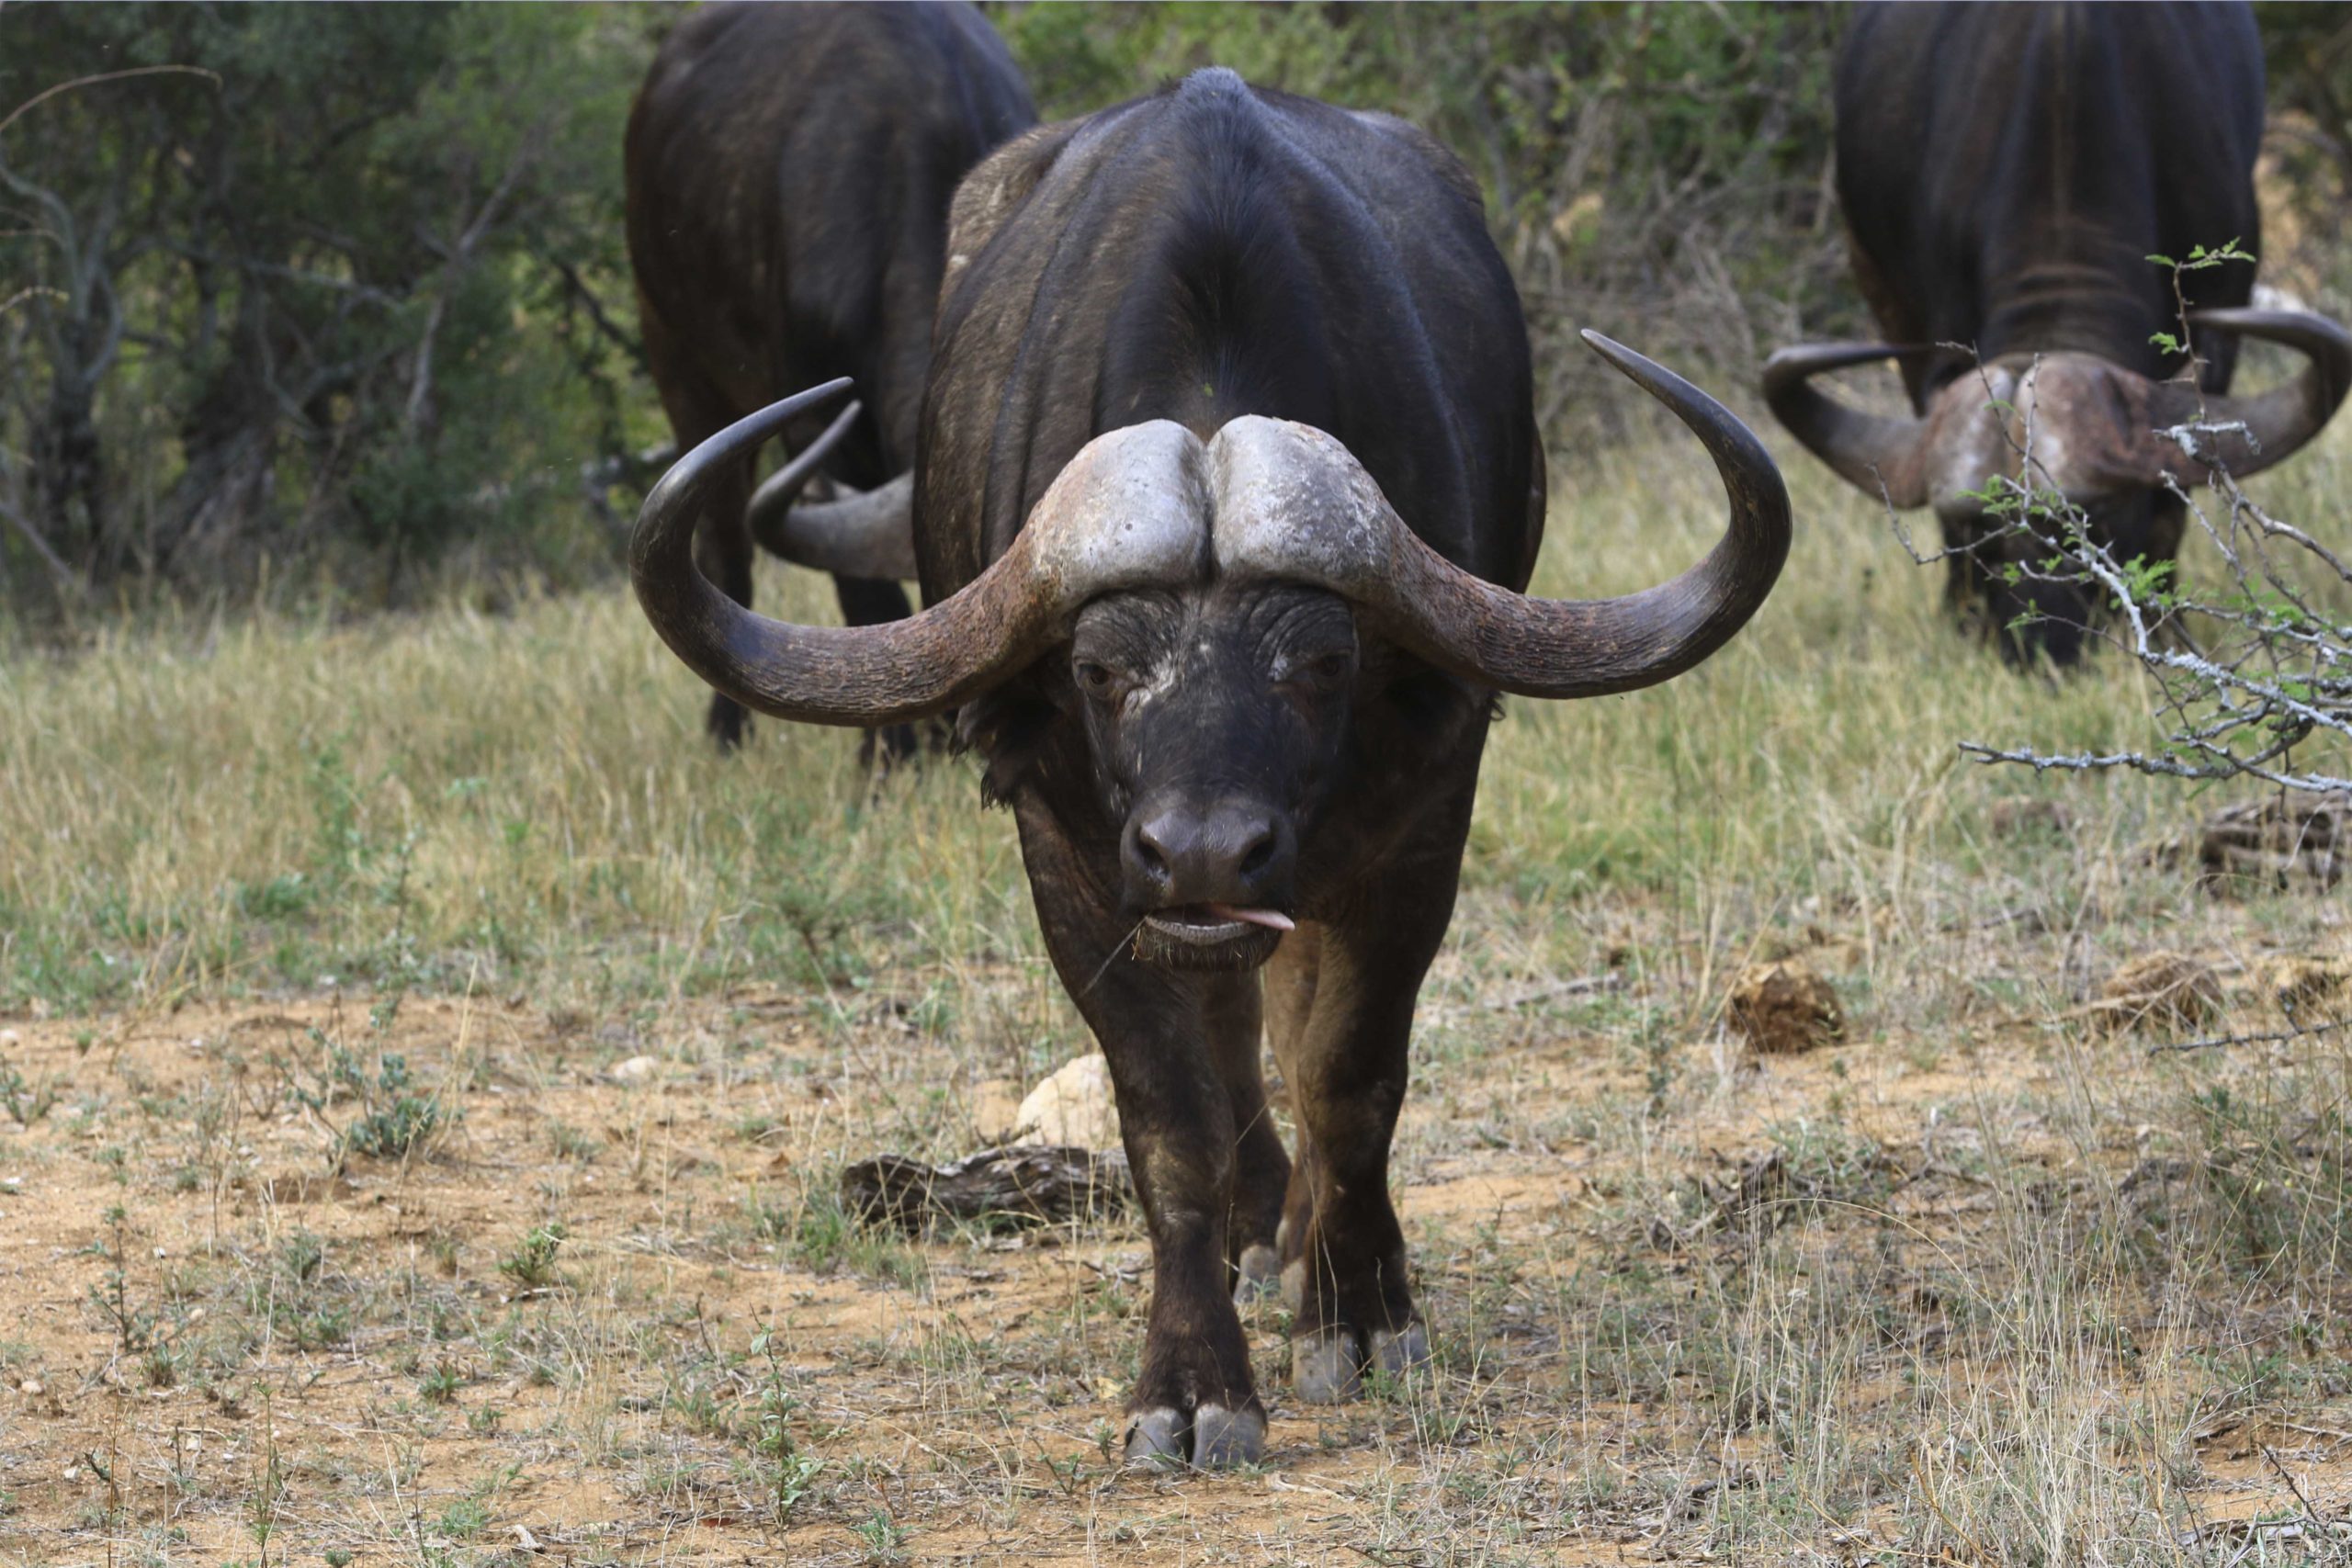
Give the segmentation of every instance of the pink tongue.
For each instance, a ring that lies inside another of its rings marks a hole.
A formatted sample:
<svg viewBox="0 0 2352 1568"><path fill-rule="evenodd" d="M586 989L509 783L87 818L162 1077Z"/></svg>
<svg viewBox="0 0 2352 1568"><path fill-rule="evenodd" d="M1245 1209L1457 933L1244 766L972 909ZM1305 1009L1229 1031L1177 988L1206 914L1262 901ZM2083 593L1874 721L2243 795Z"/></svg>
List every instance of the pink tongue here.
<svg viewBox="0 0 2352 1568"><path fill-rule="evenodd" d="M1295 920L1280 912L1269 909L1240 908L1210 902L1203 906L1206 912L1218 918L1255 924L1280 931L1288 931L1295 929Z"/></svg>

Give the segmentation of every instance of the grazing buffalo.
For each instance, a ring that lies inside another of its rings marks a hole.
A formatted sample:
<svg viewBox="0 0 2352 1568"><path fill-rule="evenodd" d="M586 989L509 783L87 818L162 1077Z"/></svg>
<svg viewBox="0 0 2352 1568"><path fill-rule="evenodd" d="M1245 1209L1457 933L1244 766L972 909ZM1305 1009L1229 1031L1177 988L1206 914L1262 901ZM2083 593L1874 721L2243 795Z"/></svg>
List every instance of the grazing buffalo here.
<svg viewBox="0 0 2352 1568"><path fill-rule="evenodd" d="M1000 39L969 6L715 6L686 17L665 39L634 107L626 137L627 230L650 367L682 449L810 382L854 377L865 408L830 457L832 478L866 494L793 510L772 490L752 500L749 454L709 486L696 551L704 571L739 604L752 603L754 539L800 563L835 571L842 615L853 626L899 620L910 609L897 579L911 575L907 518L915 442L954 189L988 152L1036 119L1023 78ZM740 739L744 711L723 694L712 701L708 728L723 747ZM813 424L788 433L805 445Z"/></svg>
<svg viewBox="0 0 2352 1568"><path fill-rule="evenodd" d="M1830 344L1782 350L1765 369L1765 393L1779 419L1843 478L1901 508L1933 505L1951 550L1951 596L1996 626L2030 626L2009 648L2070 663L2079 655L2091 604L2067 585L2011 580L2008 570L2048 553L2029 536L1989 522L1978 494L1996 475L2016 475L2029 432L2039 479L2086 511L2098 538L2121 558L2173 559L2187 515L2162 476L2193 484L2205 471L2157 432L2199 417L2246 426L2220 454L2238 476L2281 459L2316 434L2352 386L2352 335L2314 315L2247 309L2252 270L2241 262L2183 276L2199 378L2176 381L2188 360L2153 339L2180 331L2171 274L2149 258L2259 240L2253 173L2264 124L2264 71L2253 17L2243 5L1890 5L1864 7L1841 47L1835 75L1838 186L1861 291L1894 346ZM1898 355L1917 418L1876 417L1829 399L1809 383L1816 373ZM2273 340L2306 356L2300 378L2258 398L2223 397L2243 337Z"/></svg>
<svg viewBox="0 0 2352 1568"><path fill-rule="evenodd" d="M1730 491L1730 528L1708 558L1670 582L1620 599L1559 603L1523 596L1542 536L1544 490L1521 308L1464 169L1431 139L1401 121L1257 88L1214 68L1138 101L1028 133L979 166L958 192L918 462L914 538L930 609L888 627L801 627L754 617L699 578L688 556L690 521L711 479L769 429L842 390L823 387L732 428L675 466L648 499L631 553L638 596L663 639L707 681L753 709L794 720L871 725L962 705L962 731L986 760L986 793L1012 806L1047 950L1105 1053L1155 1255L1154 1292L1125 1444L1130 1457L1217 1468L1258 1458L1266 1427L1233 1297L1283 1285L1293 1301L1295 1386L1310 1401L1347 1398L1368 1367L1400 1371L1429 1354L1386 1176L1418 990L1450 920L1483 744L1500 692L1559 699L1630 691L1685 671L1724 644L1766 597L1788 548L1787 496L1769 456L1737 420L1682 379L1600 338L1587 340L1697 433ZM1260 1082L1261 1027L1295 1098L1299 1157L1286 1158Z"/></svg>

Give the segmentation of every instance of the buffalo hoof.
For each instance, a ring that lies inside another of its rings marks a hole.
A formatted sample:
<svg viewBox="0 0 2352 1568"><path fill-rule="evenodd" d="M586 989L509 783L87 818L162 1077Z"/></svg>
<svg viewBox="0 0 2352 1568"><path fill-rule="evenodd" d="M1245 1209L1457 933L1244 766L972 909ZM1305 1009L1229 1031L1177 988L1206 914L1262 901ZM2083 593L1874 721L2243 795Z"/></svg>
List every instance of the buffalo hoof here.
<svg viewBox="0 0 2352 1568"><path fill-rule="evenodd" d="M1129 1465L1181 1470L1189 1462L1187 1439L1188 1427L1183 1412L1167 1407L1157 1407L1136 1413L1131 1420L1125 1439L1125 1461Z"/></svg>
<svg viewBox="0 0 2352 1568"><path fill-rule="evenodd" d="M1425 1326L1416 1321L1398 1333L1376 1329L1372 1336L1372 1364L1385 1375L1400 1378L1411 1370L1426 1364L1431 1359L1431 1353Z"/></svg>
<svg viewBox="0 0 2352 1568"><path fill-rule="evenodd" d="M1279 1254L1272 1247L1261 1243L1252 1245L1244 1249L1239 1262L1234 1297L1237 1306L1248 1307L1274 1295L1279 1287L1282 1270Z"/></svg>
<svg viewBox="0 0 2352 1568"><path fill-rule="evenodd" d="M1201 1471L1222 1471L1257 1463L1263 1458L1267 1427L1263 1415L1253 1408L1235 1411L1215 1404L1203 1404L1196 1409L1193 1420L1192 1465Z"/></svg>
<svg viewBox="0 0 2352 1568"><path fill-rule="evenodd" d="M1213 1404L1203 1404L1188 1420L1183 1412L1161 1405L1135 1414L1125 1436L1125 1459L1127 1465L1169 1470L1224 1471L1259 1462L1264 1452L1266 1427L1263 1414L1254 1409L1233 1410Z"/></svg>
<svg viewBox="0 0 2352 1568"><path fill-rule="evenodd" d="M1351 1331L1337 1327L1306 1335L1294 1341L1293 1377L1295 1389L1301 1400L1319 1404L1340 1404L1354 1398L1361 1393L1363 1357L1360 1342Z"/></svg>
<svg viewBox="0 0 2352 1568"><path fill-rule="evenodd" d="M1357 1397L1363 1391L1363 1373L1368 1362L1357 1334L1344 1328L1329 1328L1300 1337L1294 1343L1293 1382L1299 1397L1312 1403L1339 1404ZM1385 1376L1399 1379L1432 1359L1425 1327L1416 1321L1400 1331L1376 1330L1371 1334L1369 1365Z"/></svg>

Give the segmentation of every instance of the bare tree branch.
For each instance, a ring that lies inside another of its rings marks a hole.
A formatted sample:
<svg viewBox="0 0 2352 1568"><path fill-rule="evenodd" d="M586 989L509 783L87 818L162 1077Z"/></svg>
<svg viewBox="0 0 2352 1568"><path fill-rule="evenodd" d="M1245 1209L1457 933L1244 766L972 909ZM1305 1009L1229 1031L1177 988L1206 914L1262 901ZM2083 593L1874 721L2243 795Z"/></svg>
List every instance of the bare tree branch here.
<svg viewBox="0 0 2352 1568"><path fill-rule="evenodd" d="M208 80L217 90L221 84L218 73L207 69L181 64L162 64L87 75L52 85L22 103L0 120L0 131L4 131L28 112L51 98L83 87L134 78L171 74L193 75Z"/></svg>

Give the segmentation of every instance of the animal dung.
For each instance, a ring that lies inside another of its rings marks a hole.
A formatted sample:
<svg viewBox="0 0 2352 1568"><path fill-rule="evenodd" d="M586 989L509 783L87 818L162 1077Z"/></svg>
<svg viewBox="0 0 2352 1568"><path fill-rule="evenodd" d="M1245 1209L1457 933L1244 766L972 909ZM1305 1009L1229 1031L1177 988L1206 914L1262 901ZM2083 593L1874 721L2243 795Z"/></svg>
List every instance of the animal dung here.
<svg viewBox="0 0 2352 1568"><path fill-rule="evenodd" d="M1075 1146L1100 1151L1121 1147L1120 1124L1106 1060L1099 1052L1073 1058L1036 1086L1022 1102L1014 1118L1015 1135L1024 1144Z"/></svg>
<svg viewBox="0 0 2352 1568"><path fill-rule="evenodd" d="M2219 1014L2222 1000L2220 980L2212 966L2191 955L2159 949L2126 961L2107 978L2092 1009L2111 1031L2195 1030Z"/></svg>
<svg viewBox="0 0 2352 1568"><path fill-rule="evenodd" d="M891 1224L910 1235L921 1235L940 1221L966 1221L996 1227L1021 1227L1107 1217L1124 1207L1132 1181L1124 1152L1099 1153L1075 1146L1021 1145L986 1149L950 1163L934 1165L900 1155L882 1155L849 1166L841 1173L840 1190L843 1207L867 1224Z"/></svg>
<svg viewBox="0 0 2352 1568"><path fill-rule="evenodd" d="M2352 795L2290 792L2222 808L2206 819L2197 831L2195 850L2202 883L2215 890L2265 886L2284 889L2302 885L2324 891L2336 886L2352 862Z"/></svg>
<svg viewBox="0 0 2352 1568"><path fill-rule="evenodd" d="M1841 1005L1830 982L1800 960L1782 959L1747 965L1734 979L1728 998L1728 1016L1733 1026L1758 1054L1787 1054L1807 1050L1840 1036L1844 1027Z"/></svg>

